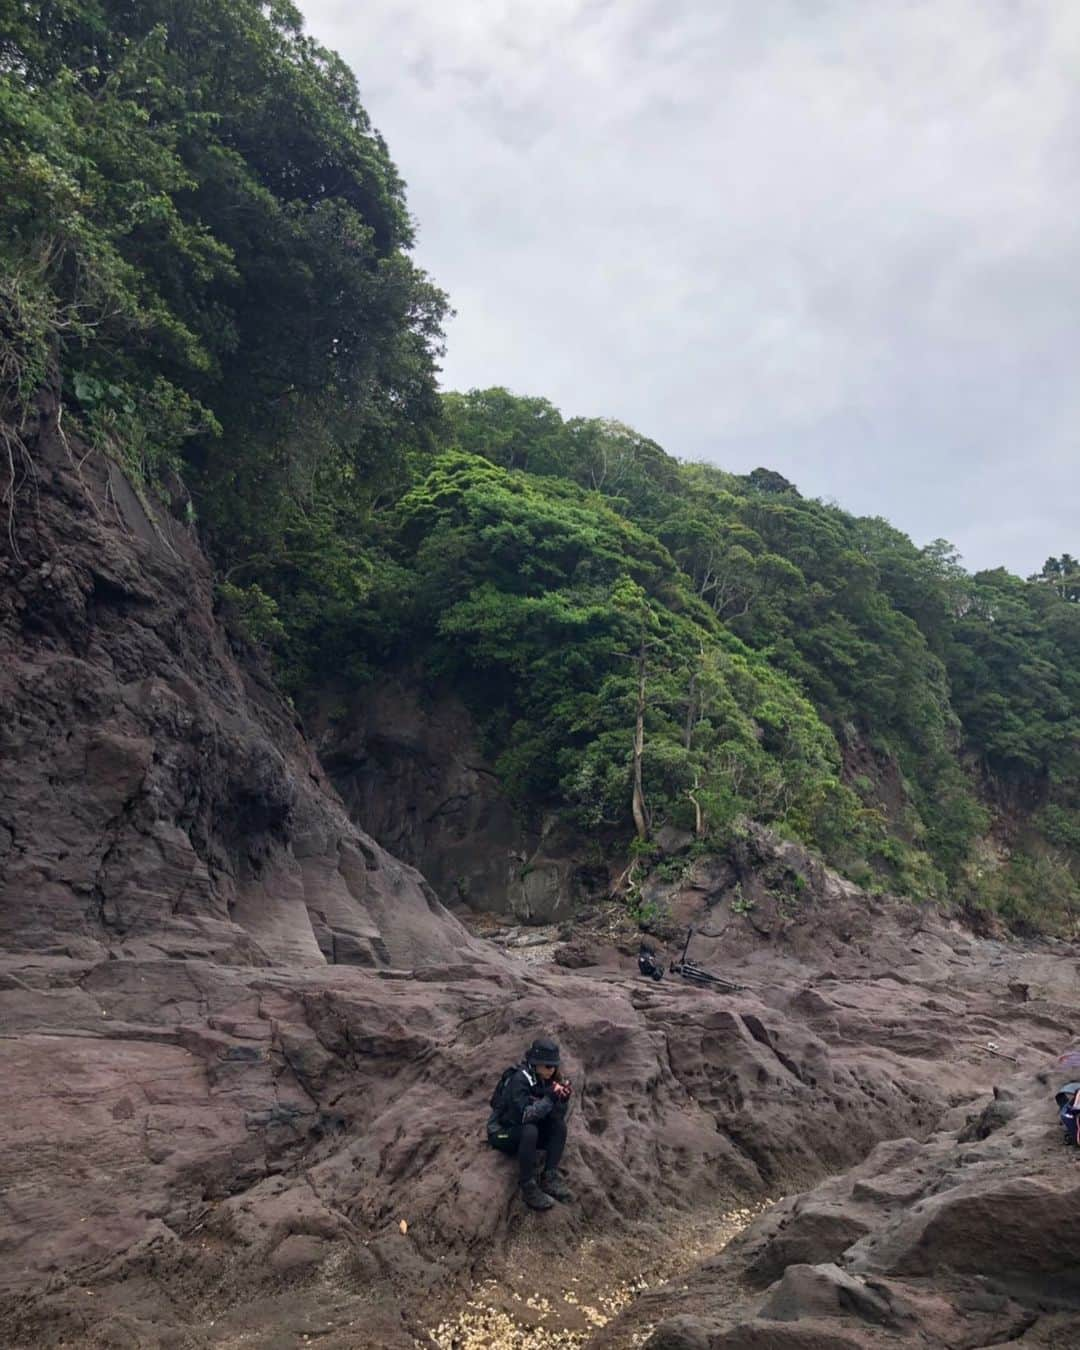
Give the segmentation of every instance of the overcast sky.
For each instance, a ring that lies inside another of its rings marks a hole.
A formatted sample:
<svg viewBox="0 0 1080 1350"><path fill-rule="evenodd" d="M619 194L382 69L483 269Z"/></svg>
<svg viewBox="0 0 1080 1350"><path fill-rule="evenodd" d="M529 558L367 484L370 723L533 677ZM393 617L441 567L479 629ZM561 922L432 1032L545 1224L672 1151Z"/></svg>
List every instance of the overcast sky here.
<svg viewBox="0 0 1080 1350"><path fill-rule="evenodd" d="M1051 552L1080 551L1080 377L1080 5L1074 0L356 0L300 0L314 36L341 52L357 72L365 104L406 180L418 230L417 259L448 292L458 315L449 326L444 385L458 389L497 384L550 398L566 414L617 416L673 452L742 472L762 464L859 514L883 515L921 542L950 538L971 568L1004 564L1026 575Z"/></svg>

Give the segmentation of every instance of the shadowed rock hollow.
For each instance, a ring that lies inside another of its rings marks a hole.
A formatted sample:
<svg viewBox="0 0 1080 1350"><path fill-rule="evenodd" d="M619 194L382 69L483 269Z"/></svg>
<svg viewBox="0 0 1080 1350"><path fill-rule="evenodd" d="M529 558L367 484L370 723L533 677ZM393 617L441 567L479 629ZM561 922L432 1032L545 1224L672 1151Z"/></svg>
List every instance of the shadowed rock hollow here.
<svg viewBox="0 0 1080 1350"><path fill-rule="evenodd" d="M583 935L578 973L521 965L467 934L417 873L391 858L350 820L269 682L239 663L212 613L210 573L189 535L163 515L150 514L116 471L91 456L77 472L47 412L33 446L38 476L2 546L0 701L0 1066L6 1091L0 1155L0 1338L6 1346L302 1346L413 1346L481 1280L524 1268L567 1279L587 1249L600 1264L663 1245L674 1219L744 1199L786 1195L859 1163L862 1169L827 1185L881 1188L856 1200L787 1201L746 1237L741 1267L781 1312L892 1297L868 1288L863 1271L933 1284L933 1255L958 1251L958 1232L1014 1214L1017 1240L1036 1241L1033 1216L1051 1173L1035 1171L1015 1210L1009 1188L1050 1137L1052 1117L1033 1096L1015 1147L1008 1126L970 1148L988 1153L965 1211L926 1207L912 1229L881 1227L915 1185L900 1169L953 1148L933 1131L983 1101L1005 1063L985 1050L1044 1062L1074 1030L1075 955L1062 945L1024 948L974 940L949 924L893 902L872 902L799 856L783 858L808 876L801 910L733 912L730 865L702 862L670 900L677 919L706 916L699 959L738 971L748 991L732 996L638 979L631 955ZM537 1220L519 1208L509 1164L480 1146L492 1081L539 1027L561 1039L577 1086L568 1169L580 1199ZM703 1298L685 1344L840 1345L849 1341L728 1340ZM1024 1308L1035 1278L1068 1279L1039 1265L1008 1297ZM657 1320L681 1314L673 1297L655 1304Z"/></svg>
<svg viewBox="0 0 1080 1350"><path fill-rule="evenodd" d="M419 682L386 678L359 692L326 692L314 697L308 728L325 769L354 818L361 821L391 852L418 867L446 900L461 900L473 910L513 915L524 923L543 924L570 918L583 901L607 889L607 868L582 865L592 843L565 825L543 818L529 825L513 807L479 745L479 732L463 703L449 691L421 695Z"/></svg>

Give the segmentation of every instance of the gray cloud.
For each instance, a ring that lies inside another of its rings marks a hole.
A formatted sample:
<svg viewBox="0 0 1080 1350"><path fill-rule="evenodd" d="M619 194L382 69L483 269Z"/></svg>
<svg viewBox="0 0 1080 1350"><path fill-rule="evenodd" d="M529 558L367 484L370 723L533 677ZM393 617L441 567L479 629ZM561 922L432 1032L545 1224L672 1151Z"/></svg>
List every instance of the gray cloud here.
<svg viewBox="0 0 1080 1350"><path fill-rule="evenodd" d="M449 292L458 314L448 331L447 386L501 385L547 396L567 413L617 415L683 457L708 459L739 472L763 463L855 512L884 515L920 542L942 535L957 543L970 567L1005 564L1025 574L1050 552L1077 551L1080 385L1073 372L1080 319L1079 7L1065 0L614 0L367 0L301 0L311 31L350 60L368 106L406 180L419 228L418 259Z"/></svg>

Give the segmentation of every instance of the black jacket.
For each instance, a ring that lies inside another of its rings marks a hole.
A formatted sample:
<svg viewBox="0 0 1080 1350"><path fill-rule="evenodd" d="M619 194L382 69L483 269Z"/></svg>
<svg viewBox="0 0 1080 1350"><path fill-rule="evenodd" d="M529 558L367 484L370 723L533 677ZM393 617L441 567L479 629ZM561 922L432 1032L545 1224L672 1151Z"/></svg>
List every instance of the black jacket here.
<svg viewBox="0 0 1080 1350"><path fill-rule="evenodd" d="M564 1104L557 1101L552 1092L554 1079L546 1083L529 1067L520 1065L506 1083L498 1116L501 1124L506 1127L515 1128L527 1123L538 1123L548 1117L553 1111L565 1109Z"/></svg>

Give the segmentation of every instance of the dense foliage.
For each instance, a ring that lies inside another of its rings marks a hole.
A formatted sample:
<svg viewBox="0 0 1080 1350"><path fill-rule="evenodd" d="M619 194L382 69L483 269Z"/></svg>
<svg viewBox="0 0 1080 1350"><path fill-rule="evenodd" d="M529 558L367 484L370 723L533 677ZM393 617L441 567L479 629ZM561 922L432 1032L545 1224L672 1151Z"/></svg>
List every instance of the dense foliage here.
<svg viewBox="0 0 1080 1350"><path fill-rule="evenodd" d="M816 847L860 881L996 909L1017 926L1074 926L1080 913L1080 566L1064 553L1026 581L999 570L969 576L943 541L922 550L886 523L803 498L781 475L763 468L743 477L680 461L618 421L563 417L549 402L496 389L437 397L435 376L446 300L408 258L412 234L401 181L342 61L306 36L288 0L0 0L0 461L9 513L24 454L19 428L44 383L58 384L66 420L151 488L182 474L218 568L223 605L249 638L273 646L283 681L298 700L333 673L350 685L390 670L458 688L471 706L505 787L524 813L557 813L606 846L647 855L661 825L678 825L716 846L751 815Z"/></svg>
<svg viewBox="0 0 1080 1350"><path fill-rule="evenodd" d="M397 612L408 645L428 635L427 668L468 689L509 789L522 804L563 802L583 827L624 828L632 807L628 776L638 701L643 689L645 829L670 821L718 831L742 811L780 824L823 846L858 828L858 803L839 783L839 757L834 740L796 687L733 637L694 595L683 573L656 537L615 511L607 501L564 481L505 470L476 455L452 449L434 460L394 513L392 547L413 575Z"/></svg>
<svg viewBox="0 0 1080 1350"><path fill-rule="evenodd" d="M577 484L582 501L614 513L665 550L676 571L661 604L693 628L700 663L738 638L749 659L810 699L829 743L815 783L828 808L811 820L782 808L774 815L870 885L876 879L917 894L959 893L970 905L996 907L1019 926L1049 922L1067 929L1080 914L1075 862L1080 853L1080 580L1075 559L1063 554L1026 582L1001 570L969 576L942 540L921 550L882 519L858 519L836 507L804 499L790 483L768 469L737 477L710 466L679 463L621 424L579 418L564 422L549 403L492 390L447 396L446 443L476 452L549 493ZM767 817L771 761L743 773L720 744L709 744L699 765L686 762L679 749L679 708L685 716L694 664L685 655L650 672L657 704L646 741L645 778L658 816L688 825L689 781L729 794L715 822L743 809ZM624 827L628 822L628 691L623 691L623 730L592 741L585 763L605 756L611 786L621 782ZM485 694L485 707L519 706L506 688ZM793 757L787 744L774 759L783 781L790 781ZM571 778L544 787L571 802ZM771 745L759 712L753 714L766 756ZM475 582L491 582L490 558L473 573ZM1006 864L990 867L986 859L1005 850ZM997 840L990 850L982 843L991 828Z"/></svg>
<svg viewBox="0 0 1080 1350"><path fill-rule="evenodd" d="M223 565L252 568L252 559L290 547L318 548L334 498L393 471L397 458L437 412L433 362L445 301L406 256L412 235L400 178L358 100L355 78L339 58L304 35L298 10L283 0L0 0L0 362L7 419L16 425L50 368L59 367L72 416L138 474L152 478L169 465L185 467Z"/></svg>

